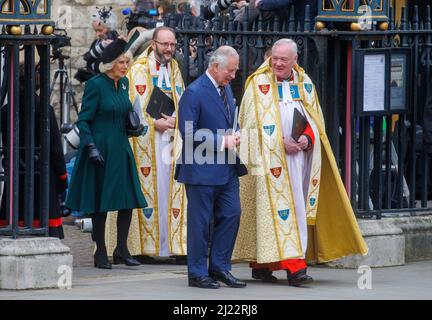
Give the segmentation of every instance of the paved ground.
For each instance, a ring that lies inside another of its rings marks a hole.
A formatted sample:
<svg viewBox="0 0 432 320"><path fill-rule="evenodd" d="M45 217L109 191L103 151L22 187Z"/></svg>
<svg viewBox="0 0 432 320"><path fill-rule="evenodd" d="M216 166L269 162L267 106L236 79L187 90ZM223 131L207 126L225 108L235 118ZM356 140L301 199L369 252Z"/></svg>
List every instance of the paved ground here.
<svg viewBox="0 0 432 320"><path fill-rule="evenodd" d="M65 225L63 226L65 237L62 241L64 243L69 247L74 258L74 267L81 266L91 266L93 263L93 254L94 244L91 238L91 233L83 233L77 226L73 225Z"/></svg>
<svg viewBox="0 0 432 320"><path fill-rule="evenodd" d="M73 264L74 267L80 267L93 266L93 259L94 243L91 238L91 233L83 232L77 226L73 225L63 225L64 230L65 238L61 241L70 248L72 255L74 259ZM163 260L167 263L172 264L176 263L174 258L167 258Z"/></svg>
<svg viewBox="0 0 432 320"><path fill-rule="evenodd" d="M432 261L409 263L404 266L372 269L371 278L371 289L360 290L358 286L359 278L365 276L352 269L333 269L322 267L309 267L309 273L316 280L306 288L294 288L287 285L284 272L274 273L280 280L275 284L267 284L251 279L249 267L245 264L234 265L233 274L248 281L248 288L240 289L228 288L224 286L217 290L207 290L187 287L186 266L167 264L148 264L137 267L115 266L113 270L103 270L92 267L92 257L93 245L90 233L83 233L75 226L65 226L65 243L71 248L71 252L74 258L73 281L72 289L53 290L11 291L4 290L0 292L0 300L31 299L96 299L100 300L121 299L140 299L199 300L203 299L214 300L240 300L267 299L271 300L294 299L432 299ZM365 285L367 281L359 281Z"/></svg>
<svg viewBox="0 0 432 320"><path fill-rule="evenodd" d="M119 299L170 300L232 300L258 300L314 299L411 299L415 300L432 299L432 261L410 263L400 267L381 268L372 270L371 289L358 289L358 280L361 275L355 270L341 270L317 267L309 268L309 273L316 280L306 288L296 288L287 286L283 271L275 274L280 280L275 284L267 284L251 279L249 266L243 264L234 266L233 273L242 279L247 279L248 284L247 288L235 289L224 286L217 290L209 290L187 287L186 266L168 265L142 265L138 267L114 266L114 270L102 270L91 267L80 267L74 268L73 283L73 289L25 291L21 292L0 290L0 300L7 299L79 299L88 300L92 299L103 300Z"/></svg>
<svg viewBox="0 0 432 320"><path fill-rule="evenodd" d="M233 269L233 273L240 278L249 280L247 288L239 289L228 288L224 286L217 290L209 290L187 287L186 282L186 267L182 266L152 265L144 265L135 268L122 266L115 266L113 270L101 270L90 267L79 267L74 269L74 275L73 288L68 290L43 290L18 292L14 291L0 291L0 299L80 299L84 300L95 299L109 300L114 299L166 299L199 300L203 299L214 300L242 300L265 299L277 300L296 299L432 299L432 261L408 263L407 265L399 267L372 269L372 289L360 290L357 285L359 275L356 270L342 270L323 268L310 268L309 273L316 280L306 288L299 288L289 287L284 279L284 273L280 272L276 273L280 281L275 284L267 284L254 280L250 280L250 271L247 265L236 265Z"/></svg>

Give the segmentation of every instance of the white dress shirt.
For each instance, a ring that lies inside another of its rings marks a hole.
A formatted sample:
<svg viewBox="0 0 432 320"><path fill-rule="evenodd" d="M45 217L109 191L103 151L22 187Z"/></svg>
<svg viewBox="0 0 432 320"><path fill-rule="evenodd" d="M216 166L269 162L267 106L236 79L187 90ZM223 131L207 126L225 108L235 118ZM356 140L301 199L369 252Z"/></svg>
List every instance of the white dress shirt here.
<svg viewBox="0 0 432 320"><path fill-rule="evenodd" d="M206 71L206 75L207 75L219 94L219 95L221 94L220 90L220 86L207 70ZM225 137L222 137L222 144L219 150L220 152L224 151L225 143Z"/></svg>

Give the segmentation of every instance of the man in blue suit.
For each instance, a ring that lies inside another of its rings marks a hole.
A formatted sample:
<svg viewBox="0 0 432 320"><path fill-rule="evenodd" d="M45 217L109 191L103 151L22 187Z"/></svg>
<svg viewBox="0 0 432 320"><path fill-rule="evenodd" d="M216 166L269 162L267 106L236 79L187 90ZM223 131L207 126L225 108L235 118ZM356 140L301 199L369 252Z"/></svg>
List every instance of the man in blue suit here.
<svg viewBox="0 0 432 320"><path fill-rule="evenodd" d="M239 161L234 150L240 143L240 137L232 132L235 121L235 103L229 82L234 79L239 65L239 57L236 51L228 46L222 46L215 51L210 59L207 71L186 89L179 103L178 123L183 140L182 158L176 169L176 180L185 184L188 201L187 226L187 242L189 286L212 289L218 289L220 281L231 287L245 287L246 283L237 279L230 273L231 265L231 257L240 221L239 176L247 173L246 169ZM209 231L212 220L214 224L211 242L209 266L207 266Z"/></svg>

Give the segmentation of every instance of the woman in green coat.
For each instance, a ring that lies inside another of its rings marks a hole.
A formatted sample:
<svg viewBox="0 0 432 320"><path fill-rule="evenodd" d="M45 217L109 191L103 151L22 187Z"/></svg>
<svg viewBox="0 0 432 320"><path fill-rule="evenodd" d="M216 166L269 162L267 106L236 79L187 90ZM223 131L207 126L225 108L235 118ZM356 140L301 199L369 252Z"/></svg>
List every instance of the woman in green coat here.
<svg viewBox="0 0 432 320"><path fill-rule="evenodd" d="M117 247L114 252L113 257L114 263L124 263L128 265L140 265L138 261L132 258L127 247L127 241L133 208L145 208L147 204L141 189L134 158L127 136L133 134L126 130L125 122L128 112L133 108L129 98L129 89L128 80L125 76L128 68L129 58L124 54L127 44L123 39L117 39L105 48L101 58L103 72L87 81L84 93L81 110L78 116L77 126L80 134L80 146L71 180L66 206L73 210L92 214L93 229L92 236L97 248L94 257L95 267L107 269L113 268L108 260L105 244L105 222L108 211L118 211L117 226Z"/></svg>

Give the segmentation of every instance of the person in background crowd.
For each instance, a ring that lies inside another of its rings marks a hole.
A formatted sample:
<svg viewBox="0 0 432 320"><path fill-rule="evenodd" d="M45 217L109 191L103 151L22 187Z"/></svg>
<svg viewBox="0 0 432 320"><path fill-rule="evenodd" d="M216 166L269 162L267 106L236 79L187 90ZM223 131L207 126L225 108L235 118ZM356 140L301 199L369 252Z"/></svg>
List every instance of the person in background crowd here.
<svg viewBox="0 0 432 320"><path fill-rule="evenodd" d="M78 69L78 71L74 77L79 81L83 83L95 75L100 73L99 67L100 63L100 58L106 46L119 37L119 35L116 30L117 26L117 17L112 11L112 6L107 10L104 6L92 15L92 26L96 34L96 38L91 45L89 51L84 54L83 57L86 62L86 67Z"/></svg>
<svg viewBox="0 0 432 320"><path fill-rule="evenodd" d="M305 22L305 11L306 5L310 5L310 16L311 24L314 25L314 20L317 15L318 7L318 0L255 0L254 5L261 11L271 11L280 15L281 13L286 15L283 17L288 17L288 9L290 5L293 5L294 10L295 14L295 26L300 25L301 30L303 30L304 20Z"/></svg>
<svg viewBox="0 0 432 320"><path fill-rule="evenodd" d="M63 239L64 235L62 223L62 212L60 204L60 198L63 194L68 186L65 159L63 154L60 133L53 108L50 105L49 110L50 131L49 134L50 145L49 168L50 173L49 186L49 236ZM25 68L24 63L21 62L19 71L20 91L19 121L20 125L19 140L20 149L19 162L19 217L18 226L24 226L25 202L25 188L26 174L24 166L26 162L25 151L26 141L25 143L26 131L26 111ZM41 197L40 160L39 152L36 148L34 156L34 164L35 168L34 181L34 201L33 208L34 216L33 227L37 228L41 226L40 216L41 202ZM34 138L35 148L40 147L40 115L41 109L39 97L35 91L35 112L34 121L35 125ZM8 105L4 105L1 109L1 131L3 148L8 145L7 115ZM6 192L3 192L0 211L0 226L6 226ZM35 90L38 91L40 87L40 74L37 65L35 75ZM2 155L3 168L7 171L8 165L5 160L6 154Z"/></svg>
<svg viewBox="0 0 432 320"><path fill-rule="evenodd" d="M169 1L165 0L161 0L156 3L156 6L158 10L159 16L158 15L158 20L163 20L165 16L169 13L171 9L171 5Z"/></svg>
<svg viewBox="0 0 432 320"><path fill-rule="evenodd" d="M272 20L277 16L282 21L288 19L290 14L290 6L293 6L294 10L295 28L300 27L301 32L303 29L305 18L305 9L306 5L310 5L310 22L313 27L315 18L318 13L318 0L250 0L249 5L249 28L250 28L261 12L263 17L263 21L264 25ZM241 22L244 20L244 7L240 7L235 20Z"/></svg>

